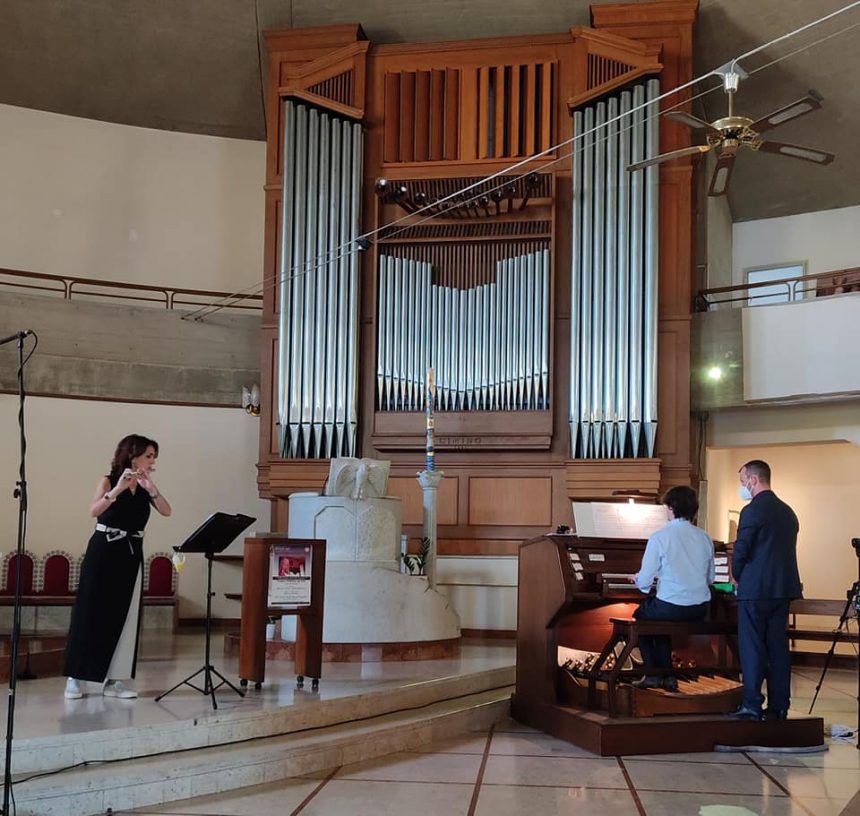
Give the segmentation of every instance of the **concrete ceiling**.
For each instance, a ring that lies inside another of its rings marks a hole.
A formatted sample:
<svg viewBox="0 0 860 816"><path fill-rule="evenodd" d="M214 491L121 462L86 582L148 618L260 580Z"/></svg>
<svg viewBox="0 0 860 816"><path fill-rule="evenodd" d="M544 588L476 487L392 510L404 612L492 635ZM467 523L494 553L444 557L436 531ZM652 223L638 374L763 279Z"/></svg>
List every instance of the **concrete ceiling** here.
<svg viewBox="0 0 860 816"><path fill-rule="evenodd" d="M4 0L0 5L0 103L131 125L256 140L264 139L260 31L359 21L373 43L445 40L558 31L590 22L587 0L508 0L261 0ZM824 97L824 109L773 131L772 139L819 147L838 155L828 168L763 153L740 155L734 172L729 199L734 220L738 221L860 204L860 159L856 147L860 126L860 6L743 62L752 75L741 87L735 110L755 118L799 97L812 87ZM696 37L696 74L701 74L753 48L847 4L850 0L700 0ZM724 114L725 98L719 89L694 102L694 112L710 121ZM717 84L712 78L700 90Z"/></svg>

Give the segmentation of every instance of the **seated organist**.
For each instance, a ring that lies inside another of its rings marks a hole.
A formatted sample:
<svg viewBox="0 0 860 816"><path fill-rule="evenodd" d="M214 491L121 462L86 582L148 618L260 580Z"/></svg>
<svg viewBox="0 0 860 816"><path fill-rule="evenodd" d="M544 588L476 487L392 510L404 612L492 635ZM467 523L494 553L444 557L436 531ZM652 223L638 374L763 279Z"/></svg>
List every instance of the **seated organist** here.
<svg viewBox="0 0 860 816"><path fill-rule="evenodd" d="M711 595L710 587L715 578L714 545L709 536L693 524L698 507L696 491L686 485L669 488L661 503L667 508L668 524L649 537L639 571L632 579L640 591L649 593L656 578L656 592L648 597L633 614L635 618L642 620L695 621L705 619ZM672 670L671 639L667 634L639 637L639 648L645 667ZM662 687L672 691L677 690L677 679L670 674L659 676L647 674L634 684L642 688Z"/></svg>

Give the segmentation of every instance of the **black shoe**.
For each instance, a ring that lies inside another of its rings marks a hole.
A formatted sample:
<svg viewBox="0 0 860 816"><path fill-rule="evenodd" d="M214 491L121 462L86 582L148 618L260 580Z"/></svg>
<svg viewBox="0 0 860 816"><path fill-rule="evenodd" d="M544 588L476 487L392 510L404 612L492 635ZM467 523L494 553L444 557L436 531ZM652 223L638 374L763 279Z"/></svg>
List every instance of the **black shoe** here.
<svg viewBox="0 0 860 816"><path fill-rule="evenodd" d="M762 715L761 712L742 704L735 711L731 712L728 716L734 719L743 720L758 721L762 719Z"/></svg>
<svg viewBox="0 0 860 816"><path fill-rule="evenodd" d="M666 690L672 692L678 692L678 679L672 676L668 676L663 678L662 683L662 687Z"/></svg>
<svg viewBox="0 0 860 816"><path fill-rule="evenodd" d="M637 688L642 689L656 689L662 687L662 678L655 676L647 676L647 675L638 680L633 681L632 685Z"/></svg>
<svg viewBox="0 0 860 816"><path fill-rule="evenodd" d="M763 711L762 719L766 721L782 721L788 719L788 714L787 710L773 709L768 708Z"/></svg>

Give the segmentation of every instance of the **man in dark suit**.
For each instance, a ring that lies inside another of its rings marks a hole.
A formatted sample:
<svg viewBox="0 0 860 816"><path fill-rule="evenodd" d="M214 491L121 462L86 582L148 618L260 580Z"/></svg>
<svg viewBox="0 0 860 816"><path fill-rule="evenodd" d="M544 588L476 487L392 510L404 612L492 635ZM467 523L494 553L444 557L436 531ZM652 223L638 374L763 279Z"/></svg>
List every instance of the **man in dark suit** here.
<svg viewBox="0 0 860 816"><path fill-rule="evenodd" d="M748 719L785 719L789 707L790 689L790 657L787 630L790 600L803 597L795 553L799 523L793 510L772 492L770 467L762 460L751 460L739 470L740 495L751 502L741 511L731 567L737 584L738 643L743 681L743 703L732 716ZM762 713L763 697L761 691L763 680L767 679L768 708Z"/></svg>

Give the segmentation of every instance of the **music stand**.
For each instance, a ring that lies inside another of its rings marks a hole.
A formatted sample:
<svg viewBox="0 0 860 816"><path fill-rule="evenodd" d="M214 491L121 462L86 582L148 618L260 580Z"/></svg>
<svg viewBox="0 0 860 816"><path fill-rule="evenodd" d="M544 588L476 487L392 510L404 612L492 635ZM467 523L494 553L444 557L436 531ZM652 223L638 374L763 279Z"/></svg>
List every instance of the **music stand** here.
<svg viewBox="0 0 860 816"><path fill-rule="evenodd" d="M255 518L239 514L233 515L217 511L211 516L179 546L174 548L175 552L188 553L202 553L208 561L205 630L205 662L201 668L155 698L156 703L184 684L203 694L211 696L213 709L218 708L214 690L226 684L242 698L245 692L235 686L213 667L210 660L212 577L212 567L213 557L228 547L236 537L254 522ZM204 687L200 688L190 681L202 672L204 676ZM217 676L221 682L214 686L212 675Z"/></svg>

